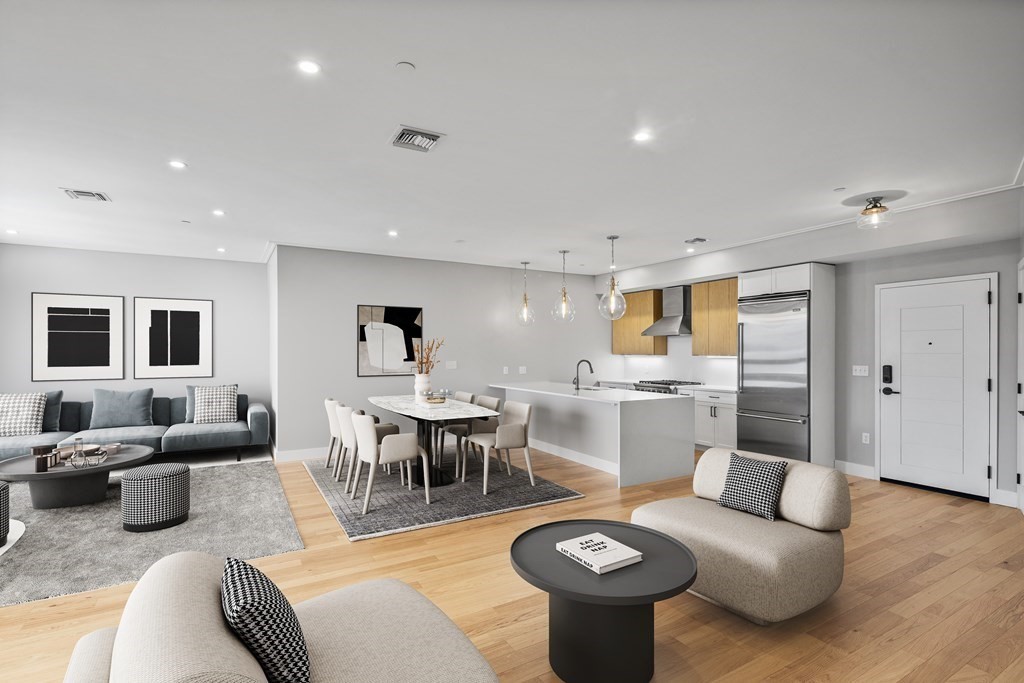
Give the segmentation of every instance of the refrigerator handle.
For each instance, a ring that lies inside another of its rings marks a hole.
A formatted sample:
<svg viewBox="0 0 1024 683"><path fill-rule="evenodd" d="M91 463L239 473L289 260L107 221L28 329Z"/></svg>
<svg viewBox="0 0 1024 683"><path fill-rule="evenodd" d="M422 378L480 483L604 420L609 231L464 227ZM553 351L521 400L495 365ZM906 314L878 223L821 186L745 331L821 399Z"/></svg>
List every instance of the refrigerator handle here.
<svg viewBox="0 0 1024 683"><path fill-rule="evenodd" d="M807 420L803 418L799 418L795 419L789 418L774 417L765 415L754 414L738 411L737 416L773 421L800 424L806 424Z"/></svg>
<svg viewBox="0 0 1024 683"><path fill-rule="evenodd" d="M737 361L738 371L738 385L737 389L738 393L742 393L744 388L743 375L743 370L744 366L743 359L744 337L743 333L744 327L744 323L738 323L738 357Z"/></svg>

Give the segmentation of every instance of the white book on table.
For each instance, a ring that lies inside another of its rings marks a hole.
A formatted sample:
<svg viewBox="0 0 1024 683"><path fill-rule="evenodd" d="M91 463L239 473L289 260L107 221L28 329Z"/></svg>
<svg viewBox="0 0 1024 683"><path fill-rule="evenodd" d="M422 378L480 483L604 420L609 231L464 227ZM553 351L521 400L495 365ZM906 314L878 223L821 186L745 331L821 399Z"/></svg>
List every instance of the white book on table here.
<svg viewBox="0 0 1024 683"><path fill-rule="evenodd" d="M600 533L593 533L556 543L556 548L559 552L598 574L602 574L642 561L642 553L620 543Z"/></svg>

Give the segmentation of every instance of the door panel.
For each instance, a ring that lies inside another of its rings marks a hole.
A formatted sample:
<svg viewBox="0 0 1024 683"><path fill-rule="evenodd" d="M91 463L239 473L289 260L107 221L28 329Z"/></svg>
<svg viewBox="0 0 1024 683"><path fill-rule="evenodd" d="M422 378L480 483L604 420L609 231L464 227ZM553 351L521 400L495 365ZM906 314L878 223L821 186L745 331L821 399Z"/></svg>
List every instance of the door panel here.
<svg viewBox="0 0 1024 683"><path fill-rule="evenodd" d="M808 374L808 299L804 297L777 301L744 302L739 305L739 321L742 326L743 347L740 363L740 392L738 396L738 406L741 411L763 412L794 415L809 415Z"/></svg>
<svg viewBox="0 0 1024 683"><path fill-rule="evenodd" d="M735 278L709 282L708 300L709 304L708 325L710 335L708 341L708 355L715 356L735 356L737 352L737 282Z"/></svg>
<svg viewBox="0 0 1024 683"><path fill-rule="evenodd" d="M882 477L982 496L989 495L987 472L990 448L990 397L988 386L990 367L990 306L986 302L991 280L983 279L888 287L880 289L880 363L892 366L892 383L879 385L900 392L880 396L880 468Z"/></svg>
<svg viewBox="0 0 1024 683"><path fill-rule="evenodd" d="M713 446L715 442L715 420L712 414L713 405L704 403L696 403L695 436L695 442L704 445Z"/></svg>
<svg viewBox="0 0 1024 683"><path fill-rule="evenodd" d="M692 284L691 293L692 356L705 356L709 354L710 332L709 303L709 295L710 283L706 282Z"/></svg>
<svg viewBox="0 0 1024 683"><path fill-rule="evenodd" d="M715 419L716 437L716 446L724 448L737 448L737 418L735 406L723 404L718 404L715 411L717 416Z"/></svg>
<svg viewBox="0 0 1024 683"><path fill-rule="evenodd" d="M809 461L809 424L806 418L795 416L782 417L773 415L763 415L738 411L737 416L737 425L740 436L738 440L738 449L800 460Z"/></svg>

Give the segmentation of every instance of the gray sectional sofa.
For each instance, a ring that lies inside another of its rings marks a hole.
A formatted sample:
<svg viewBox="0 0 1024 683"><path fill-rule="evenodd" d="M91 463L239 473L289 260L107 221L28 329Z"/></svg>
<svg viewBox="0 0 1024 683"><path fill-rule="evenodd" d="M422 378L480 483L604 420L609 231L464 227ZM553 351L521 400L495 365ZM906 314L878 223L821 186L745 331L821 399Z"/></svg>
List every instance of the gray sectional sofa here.
<svg viewBox="0 0 1024 683"><path fill-rule="evenodd" d="M253 445L266 445L269 441L269 413L262 403L249 403L247 394L238 394L238 418L236 422L205 424L186 423L186 397L153 397L152 402L153 425L90 429L93 402L62 401L60 410L59 431L45 431L39 435L16 437L0 437L0 460L26 454L31 447L57 444L68 445L77 437L83 438L84 442L101 444L117 442L150 446L157 452L181 452L243 447Z"/></svg>

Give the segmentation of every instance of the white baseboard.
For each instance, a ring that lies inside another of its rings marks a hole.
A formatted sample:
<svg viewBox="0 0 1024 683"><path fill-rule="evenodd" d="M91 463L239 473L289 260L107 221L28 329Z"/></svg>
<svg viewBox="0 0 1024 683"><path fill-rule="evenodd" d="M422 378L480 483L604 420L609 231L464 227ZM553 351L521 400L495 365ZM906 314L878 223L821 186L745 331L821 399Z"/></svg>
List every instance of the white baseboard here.
<svg viewBox="0 0 1024 683"><path fill-rule="evenodd" d="M276 448L273 455L276 462L300 461L318 458L326 460L326 447L300 449L284 451Z"/></svg>
<svg viewBox="0 0 1024 683"><path fill-rule="evenodd" d="M596 469L618 476L619 472L619 468L618 464L604 460L557 445L531 438L530 443L531 447L563 458Z"/></svg>
<svg viewBox="0 0 1024 683"><path fill-rule="evenodd" d="M1014 508L1018 507L1018 497L1016 492L1003 490L997 488L992 490L990 497L990 503Z"/></svg>
<svg viewBox="0 0 1024 683"><path fill-rule="evenodd" d="M841 472L854 476L870 479L878 479L873 466L854 463L847 461L835 460L835 468Z"/></svg>

